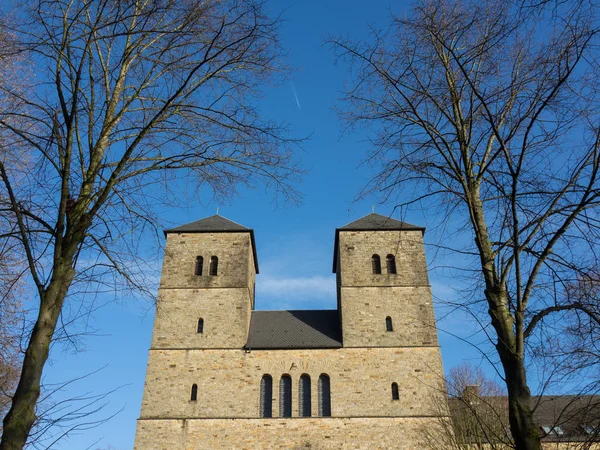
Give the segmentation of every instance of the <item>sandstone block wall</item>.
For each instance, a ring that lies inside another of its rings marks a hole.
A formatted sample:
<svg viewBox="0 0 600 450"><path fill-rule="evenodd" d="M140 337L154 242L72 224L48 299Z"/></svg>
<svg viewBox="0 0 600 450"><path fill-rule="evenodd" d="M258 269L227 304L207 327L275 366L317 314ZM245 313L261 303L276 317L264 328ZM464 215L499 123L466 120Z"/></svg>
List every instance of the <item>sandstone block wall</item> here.
<svg viewBox="0 0 600 450"><path fill-rule="evenodd" d="M339 304L342 319L343 343L345 347L370 347L433 346L437 345L437 332L421 231L339 231L339 240L337 273ZM395 255L396 274L387 274L386 259L388 254ZM381 257L382 274L373 274L372 257L375 253ZM386 331L386 316L392 318L393 332Z"/></svg>
<svg viewBox="0 0 600 450"><path fill-rule="evenodd" d="M439 426L438 419L422 417L418 418L314 418L292 419L255 419L249 420L227 419L147 420L139 419L134 450L216 450L220 449L235 450L267 449L320 450L346 449L367 450L387 449L410 450L427 448L426 436Z"/></svg>
<svg viewBox="0 0 600 450"><path fill-rule="evenodd" d="M254 301L255 269L250 232L236 232L232 233L168 233L152 341L152 348L242 348L246 343L250 316ZM218 257L218 274L214 276L209 275L210 258L214 255ZM195 275L196 256L203 256L204 260L202 276ZM197 333L198 318L204 319L204 330L202 334Z"/></svg>
<svg viewBox="0 0 600 450"><path fill-rule="evenodd" d="M340 291L342 306L342 319L343 341L344 347L363 347L376 346L393 347L416 346L438 346L437 332L430 288L423 286L421 287L342 287ZM393 331L386 331L386 320L388 316L392 319Z"/></svg>
<svg viewBox="0 0 600 450"><path fill-rule="evenodd" d="M337 272L340 286L429 286L422 231L339 231L338 265ZM386 268L386 257L389 253L395 256L397 274L388 274ZM372 274L372 254L377 254L381 257L382 274Z"/></svg>
<svg viewBox="0 0 600 450"><path fill-rule="evenodd" d="M254 350L247 352L240 350L152 350L150 354L141 415L142 419L185 418L259 418L260 380L265 373L273 376L273 416L279 416L279 380L284 373L292 377L292 415L298 417L298 380L303 373L311 377L312 415L317 416L318 398L317 380L323 372L330 377L331 411L333 417L403 417L436 415L439 398L444 398L441 357L437 347L423 348L382 348L315 350ZM400 400L392 400L391 385L394 381L399 385ZM197 401L190 401L190 389L193 384L199 385Z"/></svg>
<svg viewBox="0 0 600 450"><path fill-rule="evenodd" d="M255 272L250 234L246 232L230 232L228 233L168 233L167 238L160 287L165 288L217 288L250 287L254 285ZM218 259L218 276L208 276L210 259L214 254ZM204 260L203 276L195 276L196 256L203 256Z"/></svg>

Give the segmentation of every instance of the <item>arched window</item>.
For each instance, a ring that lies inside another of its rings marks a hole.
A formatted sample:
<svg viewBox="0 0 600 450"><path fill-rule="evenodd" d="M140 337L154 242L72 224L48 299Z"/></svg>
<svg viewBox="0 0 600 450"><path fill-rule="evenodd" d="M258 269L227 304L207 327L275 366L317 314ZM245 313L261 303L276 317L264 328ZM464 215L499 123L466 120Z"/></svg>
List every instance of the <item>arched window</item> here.
<svg viewBox="0 0 600 450"><path fill-rule="evenodd" d="M272 418L272 378L269 374L264 374L261 380L260 389L260 418Z"/></svg>
<svg viewBox="0 0 600 450"><path fill-rule="evenodd" d="M385 320L386 324L386 331L389 332L393 331L393 326L391 317L387 316Z"/></svg>
<svg viewBox="0 0 600 450"><path fill-rule="evenodd" d="M218 273L218 257L216 256L211 256L210 263L209 271L209 275L214 276L216 276Z"/></svg>
<svg viewBox="0 0 600 450"><path fill-rule="evenodd" d="M286 374L281 377L280 381L279 390L279 413L280 417L292 417L292 378Z"/></svg>
<svg viewBox="0 0 600 450"><path fill-rule="evenodd" d="M381 274L381 263L379 255L375 254L372 257L372 266L373 274Z"/></svg>
<svg viewBox="0 0 600 450"><path fill-rule="evenodd" d="M197 332L198 334L202 334L203 332L204 322L203 318L199 318L198 321L197 328Z"/></svg>
<svg viewBox="0 0 600 450"><path fill-rule="evenodd" d="M396 269L395 256L391 254L388 254L386 258L387 273L390 274L395 274L397 273Z"/></svg>
<svg viewBox="0 0 600 450"><path fill-rule="evenodd" d="M201 256L197 256L196 260L195 269L195 275L197 276L201 276L203 271L203 257Z"/></svg>
<svg viewBox="0 0 600 450"><path fill-rule="evenodd" d="M394 382L391 386L392 390L392 400L399 400L399 395L398 384Z"/></svg>
<svg viewBox="0 0 600 450"><path fill-rule="evenodd" d="M319 417L331 417L331 403L330 384L330 380L329 376L325 374L320 374L318 381L318 413Z"/></svg>
<svg viewBox="0 0 600 450"><path fill-rule="evenodd" d="M193 401L197 401L197 394L198 388L196 384L193 384L191 390L191 396L190 400Z"/></svg>
<svg viewBox="0 0 600 450"><path fill-rule="evenodd" d="M299 394L298 401L298 409L300 417L311 417L311 380L309 375L303 374L300 378L298 394Z"/></svg>

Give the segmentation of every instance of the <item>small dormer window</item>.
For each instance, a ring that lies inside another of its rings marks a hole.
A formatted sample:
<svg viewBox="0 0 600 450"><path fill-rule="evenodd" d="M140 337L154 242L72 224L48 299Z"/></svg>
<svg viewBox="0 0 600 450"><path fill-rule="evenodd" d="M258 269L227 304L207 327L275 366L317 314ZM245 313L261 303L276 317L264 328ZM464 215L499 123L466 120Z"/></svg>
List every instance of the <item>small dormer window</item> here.
<svg viewBox="0 0 600 450"><path fill-rule="evenodd" d="M386 258L386 262L387 272L389 274L395 274L397 273L396 268L395 256L391 254L388 254Z"/></svg>
<svg viewBox="0 0 600 450"><path fill-rule="evenodd" d="M381 274L381 263L380 256L376 254L375 253L372 257L372 268L373 274Z"/></svg>
<svg viewBox="0 0 600 450"><path fill-rule="evenodd" d="M211 256L210 262L209 273L210 276L214 276L218 275L218 257L216 256Z"/></svg>
<svg viewBox="0 0 600 450"><path fill-rule="evenodd" d="M203 271L203 257L201 256L197 256L196 260L195 269L195 275L197 276L201 276Z"/></svg>

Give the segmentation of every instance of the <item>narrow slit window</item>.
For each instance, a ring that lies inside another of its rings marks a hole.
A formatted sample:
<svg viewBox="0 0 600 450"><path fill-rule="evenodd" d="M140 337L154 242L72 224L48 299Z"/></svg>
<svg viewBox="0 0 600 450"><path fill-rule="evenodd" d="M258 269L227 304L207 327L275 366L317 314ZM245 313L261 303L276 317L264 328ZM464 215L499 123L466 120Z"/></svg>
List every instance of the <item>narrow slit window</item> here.
<svg viewBox="0 0 600 450"><path fill-rule="evenodd" d="M396 268L395 256L391 254L388 254L386 258L387 273L390 274L395 274L397 273Z"/></svg>
<svg viewBox="0 0 600 450"><path fill-rule="evenodd" d="M298 400L299 417L311 417L311 380L309 375L303 374L300 378L299 388L298 393L299 395Z"/></svg>
<svg viewBox="0 0 600 450"><path fill-rule="evenodd" d="M392 389L392 400L399 400L399 395L398 384L394 382L391 387Z"/></svg>
<svg viewBox="0 0 600 450"><path fill-rule="evenodd" d="M197 332L198 334L202 334L203 332L204 324L204 320L203 318L199 318L198 320L197 327Z"/></svg>
<svg viewBox="0 0 600 450"><path fill-rule="evenodd" d="M218 275L218 257L216 256L212 256L210 260L210 264L209 273L210 276L214 276Z"/></svg>
<svg viewBox="0 0 600 450"><path fill-rule="evenodd" d="M197 256L196 260L195 269L195 275L197 276L201 276L203 272L203 257L201 256Z"/></svg>
<svg viewBox="0 0 600 450"><path fill-rule="evenodd" d="M375 254L372 257L372 268L373 274L381 274L381 261L379 255Z"/></svg>
<svg viewBox="0 0 600 450"><path fill-rule="evenodd" d="M387 332L391 332L393 331L393 327L392 320L390 316L387 316L385 320L386 326L386 330Z"/></svg>
<svg viewBox="0 0 600 450"><path fill-rule="evenodd" d="M320 374L318 381L318 413L319 417L331 417L331 404L330 381L330 377L326 374Z"/></svg>
<svg viewBox="0 0 600 450"><path fill-rule="evenodd" d="M193 401L197 401L197 396L198 386L195 384L193 384L191 390L191 395L190 400Z"/></svg>
<svg viewBox="0 0 600 450"><path fill-rule="evenodd" d="M286 374L282 376L280 380L279 391L279 413L280 417L292 417L292 380L290 376Z"/></svg>
<svg viewBox="0 0 600 450"><path fill-rule="evenodd" d="M261 380L260 389L260 418L272 418L272 386L273 382L271 376L267 374L264 374Z"/></svg>

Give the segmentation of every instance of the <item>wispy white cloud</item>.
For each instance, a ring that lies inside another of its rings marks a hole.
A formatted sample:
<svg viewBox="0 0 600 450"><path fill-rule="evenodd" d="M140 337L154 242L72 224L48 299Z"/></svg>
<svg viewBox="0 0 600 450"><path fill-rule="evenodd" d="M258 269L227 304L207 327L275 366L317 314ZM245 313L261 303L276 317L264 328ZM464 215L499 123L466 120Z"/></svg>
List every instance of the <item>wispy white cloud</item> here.
<svg viewBox="0 0 600 450"><path fill-rule="evenodd" d="M269 296L281 296L298 298L315 297L326 297L335 296L335 276L329 276L290 277L281 277L283 278L269 276L260 279L257 285L258 294Z"/></svg>

